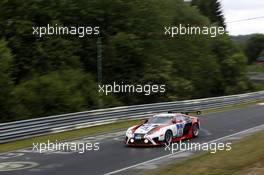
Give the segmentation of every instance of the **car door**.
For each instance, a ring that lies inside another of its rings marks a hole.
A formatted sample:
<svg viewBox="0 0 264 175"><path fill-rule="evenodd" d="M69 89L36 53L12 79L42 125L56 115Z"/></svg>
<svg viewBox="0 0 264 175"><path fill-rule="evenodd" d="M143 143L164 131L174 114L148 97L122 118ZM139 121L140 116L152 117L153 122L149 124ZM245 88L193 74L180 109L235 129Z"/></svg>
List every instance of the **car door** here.
<svg viewBox="0 0 264 175"><path fill-rule="evenodd" d="M185 122L184 122L182 117L181 116L177 116L173 119L177 122L175 122L176 132L176 137L181 137L183 135L184 131Z"/></svg>
<svg viewBox="0 0 264 175"><path fill-rule="evenodd" d="M192 126L192 120L187 116L182 115L182 120L183 120L185 124L184 123L183 134L184 135L188 134Z"/></svg>

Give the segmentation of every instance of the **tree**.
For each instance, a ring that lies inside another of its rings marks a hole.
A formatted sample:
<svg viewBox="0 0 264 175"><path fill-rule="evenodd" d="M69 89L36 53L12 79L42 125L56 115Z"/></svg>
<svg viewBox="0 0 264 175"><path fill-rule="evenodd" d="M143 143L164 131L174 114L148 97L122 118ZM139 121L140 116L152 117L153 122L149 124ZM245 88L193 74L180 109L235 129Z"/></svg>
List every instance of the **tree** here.
<svg viewBox="0 0 264 175"><path fill-rule="evenodd" d="M240 92L241 89L247 89L247 82L243 70L234 65L241 64L238 60L242 56L233 56L240 52L226 35L214 38L204 35L191 35L170 37L164 35L164 27L186 24L200 26L211 26L213 22L224 26L224 22L219 1L195 0L193 4L197 3L198 8L189 5L180 0L168 0L164 1L156 0L114 0L110 1L100 0L37 0L18 1L6 0L0 2L0 36L5 38L8 43L2 48L8 48L13 60L3 74L3 79L10 83L10 87L2 91L5 96L11 93L12 97L4 96L2 101L14 98L15 104L8 107L16 106L17 115L12 116L24 118L50 115L106 107L111 107L123 104L129 105L196 98L208 97ZM112 84L116 82L127 84L166 84L166 92L148 95L133 93L118 93L110 95L99 95L95 80L97 79L97 36L86 36L82 38L70 35L57 36L51 35L40 38L32 35L32 27L48 26L46 24L62 26L99 26L102 40L102 58L103 84ZM235 88L239 84L241 88Z"/></svg>
<svg viewBox="0 0 264 175"><path fill-rule="evenodd" d="M220 4L219 0L192 0L191 4L194 6L197 6L201 13L209 18L211 22L217 24L219 26L226 27L225 22L224 16L222 11L221 2Z"/></svg>
<svg viewBox="0 0 264 175"><path fill-rule="evenodd" d="M246 47L245 51L246 55L248 58L249 63L251 63L255 62L258 57L259 57L261 53L264 49L264 35L262 34L257 34L253 36L252 36L248 41L246 45Z"/></svg>
<svg viewBox="0 0 264 175"><path fill-rule="evenodd" d="M10 120L10 117L12 117L12 111L13 99L11 93L13 89L13 84L12 80L10 76L10 70L13 57L9 48L7 48L7 44L5 40L1 38L0 43L0 112L1 120L4 121Z"/></svg>
<svg viewBox="0 0 264 175"><path fill-rule="evenodd" d="M263 57L264 57L264 51L263 49L260 53L260 56Z"/></svg>
<svg viewBox="0 0 264 175"><path fill-rule="evenodd" d="M98 108L98 102L99 104L97 88L95 83L92 77L79 70L67 69L69 70L62 70L51 72L45 75L34 77L33 79L24 82L17 86L13 92L15 99L21 103L23 107L23 112L27 111L28 117L37 117L44 116L81 111ZM118 105L118 104L113 97L109 96L110 97L104 97L103 101L104 101L106 105L102 107L108 107L108 104L114 105Z"/></svg>
<svg viewBox="0 0 264 175"><path fill-rule="evenodd" d="M249 82L245 75L246 75L246 71L247 59L243 53L236 53L227 59L223 61L224 67L224 76L226 77L225 80L225 93L228 94L232 94L238 92L242 93L247 91L249 86Z"/></svg>

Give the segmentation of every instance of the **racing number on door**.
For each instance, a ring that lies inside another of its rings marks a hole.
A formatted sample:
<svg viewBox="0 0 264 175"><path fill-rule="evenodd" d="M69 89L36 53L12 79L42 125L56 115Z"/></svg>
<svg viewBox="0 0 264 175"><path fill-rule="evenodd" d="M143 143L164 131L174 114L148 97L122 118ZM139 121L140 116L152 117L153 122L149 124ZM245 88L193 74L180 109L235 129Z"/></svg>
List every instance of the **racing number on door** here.
<svg viewBox="0 0 264 175"><path fill-rule="evenodd" d="M182 123L178 123L180 124L176 124L177 134L178 136L182 136L183 134L183 128L184 128Z"/></svg>

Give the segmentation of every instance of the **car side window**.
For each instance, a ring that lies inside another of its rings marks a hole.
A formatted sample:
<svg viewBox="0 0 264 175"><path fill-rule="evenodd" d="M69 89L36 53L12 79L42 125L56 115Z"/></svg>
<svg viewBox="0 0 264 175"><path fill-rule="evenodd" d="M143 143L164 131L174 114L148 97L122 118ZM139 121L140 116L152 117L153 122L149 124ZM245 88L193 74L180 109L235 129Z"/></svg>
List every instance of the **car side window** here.
<svg viewBox="0 0 264 175"><path fill-rule="evenodd" d="M181 115L180 114L177 118L178 122L179 120L184 121L185 120L183 116Z"/></svg>
<svg viewBox="0 0 264 175"><path fill-rule="evenodd" d="M188 118L186 116L182 115L181 118L182 116L182 120L186 121Z"/></svg>
<svg viewBox="0 0 264 175"><path fill-rule="evenodd" d="M178 122L178 121L182 121L183 119L181 115L178 115L173 118Z"/></svg>
<svg viewBox="0 0 264 175"><path fill-rule="evenodd" d="M187 116L183 116L184 120L184 121L189 122L193 121Z"/></svg>

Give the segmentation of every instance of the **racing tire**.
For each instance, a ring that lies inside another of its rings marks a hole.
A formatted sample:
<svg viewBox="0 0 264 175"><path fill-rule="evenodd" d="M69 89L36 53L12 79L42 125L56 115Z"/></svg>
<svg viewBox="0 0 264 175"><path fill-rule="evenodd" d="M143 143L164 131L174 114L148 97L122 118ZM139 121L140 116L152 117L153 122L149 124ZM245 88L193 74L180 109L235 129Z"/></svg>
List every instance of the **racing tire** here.
<svg viewBox="0 0 264 175"><path fill-rule="evenodd" d="M194 137L198 137L199 133L199 126L196 122L192 127L192 136Z"/></svg>
<svg viewBox="0 0 264 175"><path fill-rule="evenodd" d="M167 132L166 130L164 141L166 144L171 144L172 142L172 140L173 136L172 131L168 130Z"/></svg>

